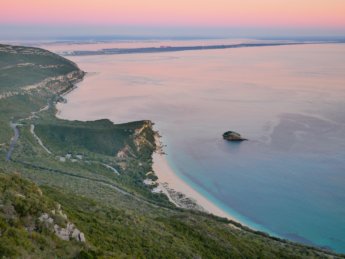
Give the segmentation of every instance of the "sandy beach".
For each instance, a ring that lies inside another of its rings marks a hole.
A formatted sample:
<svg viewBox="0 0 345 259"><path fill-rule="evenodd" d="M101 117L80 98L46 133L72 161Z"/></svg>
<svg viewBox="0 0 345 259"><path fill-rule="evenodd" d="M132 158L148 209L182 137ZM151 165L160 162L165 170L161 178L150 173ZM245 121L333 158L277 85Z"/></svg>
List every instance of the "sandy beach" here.
<svg viewBox="0 0 345 259"><path fill-rule="evenodd" d="M218 216L227 218L231 220L239 222L238 220L215 205L194 189L177 176L169 165L167 159L166 154L159 152L155 152L153 155L153 170L158 178L157 183L159 184L159 188L164 189L161 191L169 196L169 191L167 191L166 187L175 191L183 194L187 197L195 201L197 205L201 206L204 210L210 213ZM175 200L170 195L169 200Z"/></svg>

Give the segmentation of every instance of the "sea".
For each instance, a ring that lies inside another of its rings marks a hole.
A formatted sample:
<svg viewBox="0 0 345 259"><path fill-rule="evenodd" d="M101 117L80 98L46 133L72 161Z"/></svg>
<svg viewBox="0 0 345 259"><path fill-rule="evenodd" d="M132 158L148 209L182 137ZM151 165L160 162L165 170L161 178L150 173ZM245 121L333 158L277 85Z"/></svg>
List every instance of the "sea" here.
<svg viewBox="0 0 345 259"><path fill-rule="evenodd" d="M155 124L154 128L160 132L169 164L177 176L209 200L244 224L254 229L282 238L345 253L345 44L335 43L311 43L298 45L253 47L226 49L124 54L120 55L88 55L67 57L78 64L80 68L88 73L77 89L66 96L67 104L59 104L60 117L73 120L90 120L107 118L118 124L138 120L152 120ZM202 44L215 44L215 40L165 41L131 41L68 43L47 43L40 46L66 56L77 50L97 50L107 48L125 48L175 46L198 46ZM249 140L236 143L225 141L221 136L227 130L236 131ZM232 40L234 44L246 40Z"/></svg>

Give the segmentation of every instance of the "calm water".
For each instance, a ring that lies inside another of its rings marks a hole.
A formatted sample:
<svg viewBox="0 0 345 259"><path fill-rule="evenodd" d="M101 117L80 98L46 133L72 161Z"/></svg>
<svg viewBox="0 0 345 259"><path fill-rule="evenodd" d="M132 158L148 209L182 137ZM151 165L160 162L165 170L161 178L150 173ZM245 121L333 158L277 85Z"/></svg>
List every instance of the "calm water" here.
<svg viewBox="0 0 345 259"><path fill-rule="evenodd" d="M151 54L72 57L82 69L90 73L77 90L68 95L68 103L59 107L63 118L84 120L108 118L117 123L145 119L152 119L163 136L170 164L180 177L219 206L250 226L284 238L329 248L345 253L345 45L307 45L299 46L265 47L222 50ZM241 143L229 143L222 140L222 133L227 130L236 130L251 141Z"/></svg>

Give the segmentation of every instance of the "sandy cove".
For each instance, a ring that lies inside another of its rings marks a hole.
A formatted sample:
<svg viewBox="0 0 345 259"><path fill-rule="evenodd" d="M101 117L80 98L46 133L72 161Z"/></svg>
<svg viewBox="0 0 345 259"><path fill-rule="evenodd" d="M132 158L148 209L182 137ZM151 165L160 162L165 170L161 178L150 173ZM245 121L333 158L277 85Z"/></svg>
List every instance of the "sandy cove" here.
<svg viewBox="0 0 345 259"><path fill-rule="evenodd" d="M189 209L195 209L203 211L222 217L238 222L240 222L232 216L215 205L194 189L177 176L169 165L167 159L167 155L163 153L160 141L159 136L156 136L156 140L157 150L153 155L153 170L158 179L156 182L159 184L157 192L158 190L166 194L171 202L173 202L176 206Z"/></svg>

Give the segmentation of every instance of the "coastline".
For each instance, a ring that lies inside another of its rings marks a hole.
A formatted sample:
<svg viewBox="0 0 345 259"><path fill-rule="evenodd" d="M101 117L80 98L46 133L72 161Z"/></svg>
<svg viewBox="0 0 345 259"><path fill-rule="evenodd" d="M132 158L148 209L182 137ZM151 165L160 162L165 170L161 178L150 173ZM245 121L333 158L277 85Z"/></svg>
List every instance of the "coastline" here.
<svg viewBox="0 0 345 259"><path fill-rule="evenodd" d="M236 216L237 215L235 211L233 213L230 209L229 212L225 212L227 209L227 207L222 207L222 203L217 203L217 199L213 199L211 195L208 195L208 193L203 191L203 187L199 189L197 183L195 186L192 180L189 180L189 176L185 178L183 174L180 173L178 169L182 169L186 170L188 168L176 168L173 162L174 162L174 156L171 156L170 151L169 154L170 156L164 154L162 144L162 142L159 142L158 132L157 135L157 139L152 139L151 136L151 131L149 136L150 138L149 144L150 142L150 148L152 148L150 153L151 157L157 166L159 167L156 172L156 177L158 174L158 172L162 174L165 176L170 173L172 178L170 178L170 186L169 183L169 178L165 183L163 180L164 177L160 177L157 182L161 182L160 183L159 187L164 187L162 190L166 191L167 195L172 202L173 203L177 205L177 207L182 208L180 209L175 209L171 210L173 214L172 213L173 217L167 218L166 222L171 223L175 223L170 220L177 218L180 221L180 217L176 217L176 215L180 213L185 214L188 221L184 222L187 224L190 222L192 222L191 228L193 229L200 230L204 231L204 229L209 230L208 226L213 227L214 224L211 222L214 221L214 223L219 222L224 223L225 227L228 227L227 224L234 228L238 225L235 222L231 223L227 223L225 220L215 219L211 216L203 215L199 215L199 213L195 213L187 209L195 209L194 207L192 208L188 207L181 206L179 201L175 203L174 199L176 199L185 200L185 196L180 192L174 190L183 189L183 193L185 193L189 195L188 192L188 187L196 192L196 195L201 195L205 200L209 199L208 202L210 203L223 213L225 213L224 217L230 219L232 219L231 214ZM259 230L255 230L255 229L251 227L250 229L240 227L236 228L244 231L238 236L242 237L246 232L250 234L250 240L254 239L253 238L253 234L257 235L257 237L262 236L266 239L265 243L269 244L267 243L267 236L268 232L263 233L263 232ZM277 236L270 239L275 242L276 242L276 243L271 246L278 246L276 241L281 242L282 242L278 247L279 251L278 251L281 256L282 251L281 247L284 246L284 248L288 246L288 245L293 243L284 239L279 239L281 238ZM144 163L145 168L146 169L141 171L144 172L150 171L145 175L150 175L154 177L155 178L148 178L151 179L156 179L152 171L154 167L152 166L151 161L150 161L146 165L146 161L150 160L152 160L150 159L147 160L145 160L145 165ZM312 243L307 243L303 245L299 245L296 250L296 246L292 251L297 251L306 254L306 248L311 248L310 244L314 244ZM152 208L154 216L155 217L151 217L148 219L153 219L153 224L148 224L151 222L144 221L145 224L143 230L148 225L149 229L152 226L156 226L156 224L155 219L156 221L158 210L157 212ZM125 212L130 211L134 208L139 208L135 206L138 206L136 201L139 201L140 196L139 199L136 199L134 206L128 206L127 208L127 200L120 204L120 205L125 204ZM39 111L35 112L31 112L32 114L27 118L22 119L18 120L18 122L22 120L28 120L27 119L35 117L35 113L37 113L40 111L46 110L50 107L50 103L49 101L48 105L40 109ZM204 217L207 221L208 225L195 226L194 223L203 222L201 219ZM44 119L48 118L49 119L52 113L50 112L48 113L49 117L43 116L39 118L38 125L42 120L44 123ZM178 186L173 187L176 189L169 188L173 186L175 186L171 184L175 177L178 181L182 181L181 182L177 182L174 183ZM131 195L132 193L131 192L126 194L125 193L124 194L122 189L116 189L116 191L120 193L119 195L123 194L127 195ZM79 190L75 189L75 186L71 185L67 186L70 187L72 191L70 192L78 192L79 194ZM197 204L202 204L202 202L198 201L194 198L191 203L195 202L193 206L197 206ZM117 204L118 199L116 194L115 198L111 197L111 202L115 201L114 206ZM140 212L146 212L149 208L146 207L142 210L138 210L142 218L143 216L144 215ZM223 226L221 226L217 229L221 229L220 230L221 237L224 237ZM212 212L212 207L210 210L210 208L206 211L219 216L218 212ZM162 206L165 210L164 216L165 215L169 216L170 215L166 207ZM154 152L153 149L155 149L154 140L158 143L157 148ZM262 246L258 248L260 249L257 253L262 253L263 246ZM182 236L183 239L181 241L182 243L186 241L189 237L185 238ZM52 102L52 108L54 108L54 105L59 104L59 101L58 103L54 102ZM150 201L150 197L145 201L144 198L142 201L146 204L148 200L149 201ZM330 249L330 252L332 248L325 247L321 247L321 249ZM39 182L39 180L38 175L37 178L31 180ZM289 235L289 240L293 240L293 235ZM73 91L77 87L72 87L70 92L69 90L68 93ZM163 250L167 247L169 247L169 243L163 247L162 246ZM139 221L136 220L133 224L140 223L143 221ZM99 164L102 165L109 168L107 169L111 169L109 165L109 167L105 164ZM208 234L210 233L203 234L205 233L201 233L201 235L206 236L210 235ZM253 249L254 248L256 248L258 243L254 243ZM45 173L42 173L43 177L41 178L45 180ZM159 231L154 232L155 236L156 237L157 237L156 233L162 233ZM204 209L200 206L199 210L204 211L206 210ZM192 193L191 195L187 197L196 197ZM65 185L61 185L62 189L66 188ZM212 232L212 237L214 237L216 233ZM54 168L59 169L59 167L55 167L56 163L54 163ZM303 244L303 240L301 241L297 241L301 244ZM110 236L111 236L113 232L111 229L110 232ZM94 199L94 195L91 195L91 199ZM103 230L108 226L105 224ZM195 173L198 173L198 170L194 170ZM182 186L181 187L181 183L183 184L188 186ZM72 210L73 208L74 210L75 204L71 204L73 205ZM180 148L179 150L178 148L177 152L181 152ZM47 168L48 172L52 169ZM43 161L43 166L45 165L45 161ZM68 167L67 169L68 171L70 166L66 165ZM116 169L112 168L115 170L113 170L116 174ZM171 242L171 239L168 239L168 242ZM216 252L212 254L217 254L217 250L215 250ZM118 187L112 186L113 189ZM153 207L155 207L159 206L159 203L156 204L158 205ZM103 203L103 199L99 201ZM144 240L146 237L144 232L144 234ZM209 243L207 239L205 243ZM137 235L141 235L142 233L141 232ZM34 123L37 121L35 120L32 122ZM152 130L152 127L150 126L150 130ZM34 133L34 126L32 130ZM199 149L194 149L199 151L201 150ZM31 161L31 157L30 156L29 161ZM64 166L61 168L63 169L66 167ZM137 213L135 212L139 209L136 209L134 213ZM237 222L242 222L240 221L234 220ZM187 192L185 189L182 188L187 188ZM38 157L40 157L40 154L38 154ZM85 161L86 164L89 161ZM30 165L27 162L26 165ZM47 164L48 167L51 164ZM139 166L143 166L140 163ZM86 168L88 174L88 168ZM217 177L213 178L217 180ZM102 189L102 186L100 186L100 189ZM82 196L84 192L81 192ZM233 246L233 243L229 245ZM219 249L219 247L216 247L216 249ZM241 250L244 247L240 247ZM158 239L156 238L153 242ZM229 252L232 248L230 247ZM97 172L99 170L96 170L96 174ZM105 197L103 196L98 196L101 197ZM181 217L182 220L184 218L182 217ZM327 250L324 251L327 253ZM308 251L309 255L311 254ZM41 144L43 143L39 143L37 144ZM157 188L158 192L159 188ZM219 206L215 205L219 204ZM220 208L224 208L223 210ZM54 159L53 157L50 158ZM65 181L61 182L64 183ZM207 189L204 190L208 190L208 187ZM236 232L232 233L235 234ZM318 250L321 251L322 253L322 250ZM60 95L63 96L63 94ZM14 162L16 162L15 159ZM48 159L47 162L49 162ZM149 192L149 190L146 191ZM307 242L309 242L308 239ZM35 125L30 125L33 126ZM42 147L45 149L43 146ZM6 151L6 146L5 149ZM230 197L232 196L227 196ZM211 201L213 200L214 202ZM237 217L240 218L242 217ZM164 232L163 235L165 234ZM169 237L171 236L170 234ZM198 235L197 238L199 237Z"/></svg>
<svg viewBox="0 0 345 259"><path fill-rule="evenodd" d="M175 173L168 163L167 156L164 152L160 138L160 136L157 131L155 135L156 151L152 155L153 164L152 169L154 173L158 178L155 182L158 186L151 191L158 193L160 192L165 194L174 205L180 208L202 211L237 222L245 226L244 224L230 214L221 209L198 192L180 178ZM86 78L84 76L83 79L76 81L71 88L66 91L61 93L60 96L64 98L69 94L78 88L78 84ZM63 119L59 116L61 112L59 108L59 103L55 103L56 112L55 117ZM86 77L89 74L84 72Z"/></svg>
<svg viewBox="0 0 345 259"><path fill-rule="evenodd" d="M187 209L192 209L202 211L237 222L243 225L240 221L214 204L198 192L177 176L173 170L169 165L166 155L162 150L161 143L159 139L159 136L155 136L155 138L157 149L152 155L153 163L152 168L155 174L159 178L155 181L158 185L159 190L167 195L170 201L172 201L176 206ZM184 202L185 200L190 202Z"/></svg>
<svg viewBox="0 0 345 259"><path fill-rule="evenodd" d="M204 209L198 209L201 210L206 211L217 216L223 217L239 223L244 226L249 226L244 224L230 214L221 209L198 192L189 185L178 176L168 162L168 157L160 150L158 150L152 154L153 164L152 168L155 174L158 178L157 182L159 185L159 189L156 191L160 191L167 195L170 201L178 207L182 208L191 209L197 209L196 207L192 208L179 205L172 196L172 191L179 194L183 194L187 197L191 198L198 205ZM157 147L160 148L161 144L158 137L158 141L156 138ZM76 89L74 88L66 94L68 94ZM250 227L251 230L256 228ZM233 226L232 224L229 225Z"/></svg>

